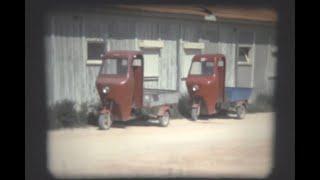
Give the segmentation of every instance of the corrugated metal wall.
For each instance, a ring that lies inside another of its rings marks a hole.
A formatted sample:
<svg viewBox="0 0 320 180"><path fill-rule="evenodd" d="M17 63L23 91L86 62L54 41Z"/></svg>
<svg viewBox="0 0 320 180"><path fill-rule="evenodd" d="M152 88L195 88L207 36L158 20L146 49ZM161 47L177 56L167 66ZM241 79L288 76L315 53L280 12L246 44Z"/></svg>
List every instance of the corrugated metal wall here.
<svg viewBox="0 0 320 180"><path fill-rule="evenodd" d="M267 90L266 94L273 94L274 92L275 84L277 73L277 47L275 43L276 35L276 33L272 31L269 34L269 43L270 41L268 48L268 60L266 68L266 73L265 75L267 79Z"/></svg>
<svg viewBox="0 0 320 180"><path fill-rule="evenodd" d="M95 80L99 70L99 65L87 65L87 44L86 42L88 38L96 38L105 39L107 50L146 50L138 46L138 40L159 40L164 42L164 47L159 49L159 62L158 66L151 66L145 68L158 68L151 71L159 71L159 76L155 78L146 78L144 84L145 88L173 89L177 89L177 83L179 84L181 93L186 93L185 82L179 79L185 76L190 66L191 58L194 54L201 53L221 53L226 55L227 59L227 63L226 86L236 86L236 79L242 84L249 86L253 85L259 91L267 86L266 83L265 73L266 64L270 47L268 46L270 30L262 28L258 30L253 27L255 34L254 65L249 69L238 69L238 72L235 71L236 59L236 36L235 29L239 26L236 24L222 23L218 22L190 21L166 18L119 15L110 14L86 13L69 14L67 13L56 13L49 16L48 25L48 33L46 37L48 103L50 104L62 99L70 99L79 103L98 101L98 95L95 88ZM205 48L200 50L183 49L183 42L201 42L205 44Z"/></svg>
<svg viewBox="0 0 320 180"><path fill-rule="evenodd" d="M255 52L254 73L254 86L255 90L254 92L253 99L259 94L271 94L273 93L273 89L269 89L268 86L268 80L269 74L275 69L268 67L268 62L272 61L272 53L270 49L270 45L271 44L265 43L270 41L270 36L273 35L274 31L273 29L258 29L256 32Z"/></svg>
<svg viewBox="0 0 320 180"><path fill-rule="evenodd" d="M235 66L236 58L235 60L236 50L236 38L233 25L225 24L221 24L219 30L219 51L226 56L226 83L225 81L226 86L230 87L234 87L235 85Z"/></svg>
<svg viewBox="0 0 320 180"><path fill-rule="evenodd" d="M160 40L164 42L164 47L159 49L159 62L158 66L149 66L145 68L158 68L156 69L151 69L151 71L158 71L159 76L156 78L150 78L145 80L144 87L148 88L169 89L174 90L176 89L177 71L177 55L176 57L177 48L178 34L179 26L177 22L173 20L165 20L150 18L145 18L147 17L141 18L141 17L136 19L136 28L137 40ZM138 47L138 51L139 50L146 52L150 51L150 50Z"/></svg>

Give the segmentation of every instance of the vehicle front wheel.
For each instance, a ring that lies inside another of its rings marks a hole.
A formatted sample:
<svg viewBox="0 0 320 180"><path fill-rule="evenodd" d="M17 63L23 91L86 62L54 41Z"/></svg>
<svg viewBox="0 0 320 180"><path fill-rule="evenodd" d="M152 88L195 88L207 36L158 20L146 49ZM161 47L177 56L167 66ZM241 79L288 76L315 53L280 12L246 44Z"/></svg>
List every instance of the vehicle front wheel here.
<svg viewBox="0 0 320 180"><path fill-rule="evenodd" d="M237 118L240 119L246 118L245 117L246 113L246 109L244 105L239 105L236 109Z"/></svg>
<svg viewBox="0 0 320 180"><path fill-rule="evenodd" d="M167 127L169 125L170 119L170 115L168 111L166 111L163 116L162 115L159 119L159 125L162 127Z"/></svg>
<svg viewBox="0 0 320 180"><path fill-rule="evenodd" d="M198 118L200 114L200 107L196 108L192 108L191 112L191 116L192 120L196 121Z"/></svg>
<svg viewBox="0 0 320 180"><path fill-rule="evenodd" d="M110 129L110 128L112 124L111 114L109 113L105 114L100 114L98 121L99 127L102 130L106 130Z"/></svg>

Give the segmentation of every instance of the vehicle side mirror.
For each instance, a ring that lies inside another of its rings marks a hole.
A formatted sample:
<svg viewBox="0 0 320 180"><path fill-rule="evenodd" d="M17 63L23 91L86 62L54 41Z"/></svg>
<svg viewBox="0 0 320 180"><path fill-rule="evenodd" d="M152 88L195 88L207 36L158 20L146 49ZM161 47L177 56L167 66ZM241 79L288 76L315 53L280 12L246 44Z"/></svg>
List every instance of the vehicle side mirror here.
<svg viewBox="0 0 320 180"><path fill-rule="evenodd" d="M134 67L140 67L142 64L141 59L134 59L132 65Z"/></svg>
<svg viewBox="0 0 320 180"><path fill-rule="evenodd" d="M188 78L184 77L180 79L182 80L183 81L184 81Z"/></svg>

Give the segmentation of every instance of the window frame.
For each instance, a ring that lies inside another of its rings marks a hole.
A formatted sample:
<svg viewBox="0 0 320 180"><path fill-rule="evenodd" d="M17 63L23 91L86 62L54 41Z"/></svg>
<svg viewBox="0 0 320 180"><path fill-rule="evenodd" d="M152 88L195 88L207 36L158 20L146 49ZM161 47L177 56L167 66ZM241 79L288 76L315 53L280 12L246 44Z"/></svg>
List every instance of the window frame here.
<svg viewBox="0 0 320 180"><path fill-rule="evenodd" d="M216 66L215 68L216 64L212 61L192 61L189 69L188 75L194 76L209 77L214 76L215 74L215 70ZM211 74L207 75L209 74L202 74L203 73L202 70L203 70L202 67L203 64L201 63L209 63L209 62L213 64L212 70ZM198 62L201 64L201 74L192 74L191 73L192 68L194 63L195 63Z"/></svg>
<svg viewBox="0 0 320 180"><path fill-rule="evenodd" d="M250 65L252 64L253 52L253 46L247 45L238 45L237 52L238 50L237 55L237 63L240 65L244 64L245 65ZM250 48L248 53L248 57L246 58L245 56L245 61L240 61L240 48Z"/></svg>
<svg viewBox="0 0 320 180"><path fill-rule="evenodd" d="M151 79L158 80L160 76L160 68L159 70L161 63L160 65L161 57L161 50L157 48L153 49L149 48L145 48L143 49L144 57L144 78L147 79ZM151 74L147 74L146 70L148 65L150 65L148 61L148 55L152 55L157 57L156 61L158 68L157 66L156 72L150 75ZM156 53L147 53L149 52L158 52Z"/></svg>
<svg viewBox="0 0 320 180"><path fill-rule="evenodd" d="M101 75L114 76L126 76L129 72L129 66L130 68L129 64L129 60L126 58L121 58L121 60L120 59L119 57L119 59L113 58L109 59L105 59L107 60L101 62L101 66L99 70L99 74ZM127 63L126 68L126 72L121 74L107 74L102 72L102 71L104 67L104 63L106 63L106 61L110 60L108 61L113 60L117 62L115 63L119 63L116 61L122 61L122 60L126 60Z"/></svg>
<svg viewBox="0 0 320 180"><path fill-rule="evenodd" d="M91 43L99 43L104 45L104 49L106 52L107 48L106 45L106 41L104 39L100 38L86 38L85 43L85 54L86 64L89 65L100 65L102 64L102 60L101 58L97 59L89 59L88 54L88 44Z"/></svg>
<svg viewBox="0 0 320 180"><path fill-rule="evenodd" d="M237 32L237 36L236 53L236 59L237 65L247 65L252 66L254 61L255 55L255 33L254 31L246 30L240 30ZM241 33L251 33L252 35L252 43L243 43L239 42L240 37ZM250 48L247 60L245 57L246 61L239 61L240 53L240 48Z"/></svg>

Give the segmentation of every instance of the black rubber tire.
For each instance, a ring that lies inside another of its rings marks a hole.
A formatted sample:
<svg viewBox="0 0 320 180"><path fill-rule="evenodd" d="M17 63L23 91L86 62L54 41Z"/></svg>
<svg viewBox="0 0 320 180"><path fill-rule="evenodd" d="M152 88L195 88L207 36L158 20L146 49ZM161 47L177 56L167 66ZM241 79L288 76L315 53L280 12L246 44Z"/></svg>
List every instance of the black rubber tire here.
<svg viewBox="0 0 320 180"><path fill-rule="evenodd" d="M246 107L244 105L240 105L236 107L236 111L237 117L238 119L242 119L245 118L246 112Z"/></svg>
<svg viewBox="0 0 320 180"><path fill-rule="evenodd" d="M162 127L167 127L169 125L170 121L170 115L168 111L166 111L163 116L162 115L159 119L159 125Z"/></svg>
<svg viewBox="0 0 320 180"><path fill-rule="evenodd" d="M200 107L198 108L192 108L191 111L191 117L193 121L199 120L198 119L200 112Z"/></svg>
<svg viewBox="0 0 320 180"><path fill-rule="evenodd" d="M228 114L228 111L223 109L224 110L219 110L218 113L218 115L225 116L229 115Z"/></svg>
<svg viewBox="0 0 320 180"><path fill-rule="evenodd" d="M112 121L111 116L108 112L108 114L102 114L100 115L98 120L99 128L102 130L106 130L110 129L110 128L112 124Z"/></svg>

